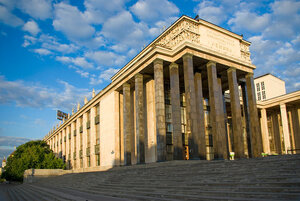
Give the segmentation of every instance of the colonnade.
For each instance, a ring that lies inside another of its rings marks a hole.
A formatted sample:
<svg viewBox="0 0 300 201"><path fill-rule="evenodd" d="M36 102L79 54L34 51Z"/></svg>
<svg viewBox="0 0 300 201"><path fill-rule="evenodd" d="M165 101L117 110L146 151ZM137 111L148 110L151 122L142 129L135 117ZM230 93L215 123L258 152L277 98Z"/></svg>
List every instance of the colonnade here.
<svg viewBox="0 0 300 201"><path fill-rule="evenodd" d="M261 126L263 142L263 152L270 154L293 154L300 153L300 108L299 104L287 103L282 102L278 102L278 105L273 105L269 108L261 108L260 112L261 116Z"/></svg>
<svg viewBox="0 0 300 201"><path fill-rule="evenodd" d="M56 155L58 157L63 159L67 164L67 169L74 169L92 167L100 165L99 160L100 162L99 137L100 139L99 126L99 108L99 104L97 104L89 110L66 126L49 140L48 143L50 147Z"/></svg>
<svg viewBox="0 0 300 201"><path fill-rule="evenodd" d="M156 161L166 161L168 149L166 135L166 120L164 88L164 64L168 63L169 72L171 105L172 117L171 116L172 126L172 159L178 160L183 158L184 147L182 137L181 121L179 69L181 66L177 63L169 63L160 59L155 59L153 63L154 94L155 100L155 120L155 130L156 144L154 153ZM145 162L145 157L150 148L148 142L149 133L147 127L144 123L149 121L149 109L143 105L145 103L144 98L147 95L144 90L143 75L140 71L134 77L134 84L124 83L120 92L123 94L122 104L123 106L122 116L120 118L123 128L123 132L121 136L125 141L120 140L121 154L124 154L124 160L123 164L127 165ZM193 55L188 53L182 56L182 65L184 77L184 85L186 108L186 133L188 137L190 158L198 158L205 159L207 155L206 131L204 113L202 75L201 71L194 71ZM229 159L228 139L225 124L225 120L227 119L223 94L221 79L218 75L216 62L208 61L204 70L207 72L210 112L210 119L213 142L214 158ZM257 157L261 156L262 150L262 142L257 111L253 78L253 74L244 72L245 83L241 85L243 89L243 101L245 106L246 118L248 126L248 134L250 137L251 148L250 152L253 157ZM238 85L237 74L237 69L230 67L226 67L230 96L231 112L232 116L234 151L237 158L242 158L246 157L244 143L242 123L242 115ZM136 94L134 102L131 99L132 93ZM131 110L133 102L135 109L133 114Z"/></svg>

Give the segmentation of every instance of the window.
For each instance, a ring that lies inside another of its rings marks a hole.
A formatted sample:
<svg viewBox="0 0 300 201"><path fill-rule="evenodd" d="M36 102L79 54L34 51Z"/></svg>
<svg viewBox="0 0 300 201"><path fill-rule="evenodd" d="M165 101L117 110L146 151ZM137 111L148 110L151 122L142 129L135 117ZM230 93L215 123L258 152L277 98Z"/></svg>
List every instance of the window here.
<svg viewBox="0 0 300 201"><path fill-rule="evenodd" d="M260 100L261 100L261 93L259 91L257 94L257 99Z"/></svg>
<svg viewBox="0 0 300 201"><path fill-rule="evenodd" d="M90 167L91 163L90 165L90 155L89 157L88 155L87 160L88 167Z"/></svg>
<svg viewBox="0 0 300 201"><path fill-rule="evenodd" d="M165 132L172 132L173 131L172 126L172 124L168 123L167 124L167 131Z"/></svg>
<svg viewBox="0 0 300 201"><path fill-rule="evenodd" d="M261 82L261 90L265 90L265 87L264 82Z"/></svg>
<svg viewBox="0 0 300 201"><path fill-rule="evenodd" d="M260 84L258 83L256 84L257 90L258 93L260 90Z"/></svg>
<svg viewBox="0 0 300 201"><path fill-rule="evenodd" d="M98 153L96 156L96 165L99 166L100 166L100 155Z"/></svg>
<svg viewBox="0 0 300 201"><path fill-rule="evenodd" d="M265 100L266 99L266 95L265 91L262 91L262 99Z"/></svg>

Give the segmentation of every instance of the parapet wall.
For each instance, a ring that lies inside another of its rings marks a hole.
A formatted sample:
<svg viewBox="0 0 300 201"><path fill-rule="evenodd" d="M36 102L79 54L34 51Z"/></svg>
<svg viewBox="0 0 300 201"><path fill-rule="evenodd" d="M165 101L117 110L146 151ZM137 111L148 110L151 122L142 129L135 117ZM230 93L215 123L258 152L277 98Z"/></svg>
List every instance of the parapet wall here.
<svg viewBox="0 0 300 201"><path fill-rule="evenodd" d="M111 166L102 166L86 168L81 168L74 170L53 169L29 169L25 170L24 175L23 183L34 183L38 181L40 179L52 177L59 176L66 174L76 173L89 172L106 171L114 167L110 165Z"/></svg>
<svg viewBox="0 0 300 201"><path fill-rule="evenodd" d="M23 182L26 183L33 183L37 181L42 178L57 176L64 175L62 174L72 173L72 170L53 169L26 169L24 173L24 177Z"/></svg>

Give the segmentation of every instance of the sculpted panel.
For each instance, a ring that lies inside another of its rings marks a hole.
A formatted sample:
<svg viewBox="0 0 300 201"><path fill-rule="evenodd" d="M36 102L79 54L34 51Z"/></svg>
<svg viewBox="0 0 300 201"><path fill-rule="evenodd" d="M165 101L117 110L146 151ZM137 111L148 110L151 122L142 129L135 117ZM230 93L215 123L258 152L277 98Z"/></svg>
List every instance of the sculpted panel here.
<svg viewBox="0 0 300 201"><path fill-rule="evenodd" d="M163 36L155 45L171 49L178 45L185 40L191 41L191 42L199 44L200 42L200 37L199 33L198 26L197 24L191 21L183 20L176 25Z"/></svg>
<svg viewBox="0 0 300 201"><path fill-rule="evenodd" d="M250 56L249 47L248 43L232 36L226 34L214 29L204 25L188 19L184 19L178 22L159 39L154 45L163 47L172 50L185 41L188 41L193 43L204 47L215 52L216 52L242 60L248 63L251 63Z"/></svg>

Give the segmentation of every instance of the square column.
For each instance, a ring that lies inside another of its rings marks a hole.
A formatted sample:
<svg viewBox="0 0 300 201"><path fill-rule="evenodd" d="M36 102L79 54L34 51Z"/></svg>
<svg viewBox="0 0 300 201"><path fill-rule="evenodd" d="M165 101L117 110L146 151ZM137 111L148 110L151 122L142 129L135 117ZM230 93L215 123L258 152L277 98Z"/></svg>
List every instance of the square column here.
<svg viewBox="0 0 300 201"><path fill-rule="evenodd" d="M90 110L90 161L91 167L95 167L96 165L95 146L96 144L96 127L95 120L96 112L96 108L94 105Z"/></svg>
<svg viewBox="0 0 300 201"><path fill-rule="evenodd" d="M245 156L244 145L243 130L242 125L241 108L240 101L239 92L236 73L236 69L230 67L227 71L229 88L230 92L231 113L232 119L232 127L233 135L234 147L235 157L238 158L244 158Z"/></svg>
<svg viewBox="0 0 300 201"><path fill-rule="evenodd" d="M75 122L76 136L76 169L78 169L82 166L80 166L81 159L79 153L80 153L82 141L81 140L80 125L80 117L78 117Z"/></svg>
<svg viewBox="0 0 300 201"><path fill-rule="evenodd" d="M156 149L157 151L156 124L155 103L155 99L154 80L153 79L149 80L145 83L145 109L147 118L146 123L145 129L147 134L145 135L146 139L145 138L146 143L145 158L145 162L148 163L156 162L157 160Z"/></svg>
<svg viewBox="0 0 300 201"><path fill-rule="evenodd" d="M121 144L120 121L120 95L119 91L114 91L114 97L115 101L114 108L115 128L114 127L115 133L115 166L119 166L121 163L121 150L120 148Z"/></svg>
<svg viewBox="0 0 300 201"><path fill-rule="evenodd" d="M219 91L219 95L220 109L222 116L221 114L219 122L223 122L224 123L219 125L222 127L220 128L224 130L224 134L221 135L221 137L218 142L220 144L218 145L223 151L223 159L229 159L229 155L228 138L227 129L226 124L227 126L227 114L226 109L225 100L222 89L222 83L221 78L217 78Z"/></svg>
<svg viewBox="0 0 300 201"><path fill-rule="evenodd" d="M123 126L124 132L123 130L124 136L124 164L127 165L131 165L131 146L133 146L132 142L132 138L133 132L132 134L131 117L131 106L130 101L131 103L130 96L130 86L128 83L124 83L123 86Z"/></svg>
<svg viewBox="0 0 300 201"><path fill-rule="evenodd" d="M248 99L249 113L250 126L251 138L251 146L252 150L251 150L253 158L254 157L261 157L262 149L262 140L260 131L258 115L256 101L255 93L255 89L253 77L253 73L248 73L246 76L247 95Z"/></svg>
<svg viewBox="0 0 300 201"><path fill-rule="evenodd" d="M291 118L292 116L291 120L293 123L294 142L296 151L295 151L298 155L300 152L300 108L294 107L291 111Z"/></svg>
<svg viewBox="0 0 300 201"><path fill-rule="evenodd" d="M261 119L262 117L261 124L262 133L263 149L264 153L270 154L270 149L269 134L268 130L267 115L266 109L262 108L261 111Z"/></svg>
<svg viewBox="0 0 300 201"><path fill-rule="evenodd" d="M143 87L144 89L143 82L143 75L138 73L138 74L135 75L135 108L136 114L136 134L138 139L137 144L137 151L138 163L145 163L145 139L144 120L144 92Z"/></svg>
<svg viewBox="0 0 300 201"><path fill-rule="evenodd" d="M124 149L125 142L124 131L124 127L123 120L124 116L123 111L124 113L124 108L123 99L124 101L123 94L121 93L119 93L119 115L120 133L118 137L120 138L120 148L119 146L120 152L120 165L125 165L125 158L124 160L125 154L125 147Z"/></svg>
<svg viewBox="0 0 300 201"><path fill-rule="evenodd" d="M69 126L66 126L65 130L64 128L65 133L64 135L66 139L65 146L65 157L67 165L68 170L69 168L69 159L70 161L69 156L69 141L70 141L68 137L68 132Z"/></svg>
<svg viewBox="0 0 300 201"><path fill-rule="evenodd" d="M198 130L199 134L198 139L198 152L200 159L206 159L206 146L205 127L205 121L204 110L203 97L202 84L202 80L201 73L197 72L196 71L194 78L195 85L196 99L196 103L198 119Z"/></svg>
<svg viewBox="0 0 300 201"><path fill-rule="evenodd" d="M83 115L82 126L83 131L82 134L82 141L83 139L82 147L83 151L82 152L83 164L83 168L84 168L88 167L87 158L87 154L86 150L88 145L88 140L89 142L88 138L89 136L87 134L88 130L87 132L86 122L87 124L87 115L86 111Z"/></svg>
<svg viewBox="0 0 300 201"><path fill-rule="evenodd" d="M217 76L216 63L212 61L211 61L207 63L207 65L208 85L209 91L209 96L210 110L211 108L210 115L210 120L212 128L213 141L214 153L215 158L222 158L224 159L228 157L226 146L223 146L223 143L227 143L227 141L222 141L226 135L225 127L224 122L224 114L221 101L220 96L221 91L220 91L218 83Z"/></svg>
<svg viewBox="0 0 300 201"><path fill-rule="evenodd" d="M71 152L70 150L71 154L70 152L71 156L71 169L75 169L74 166L74 165L76 161L75 159L74 161L74 153L76 149L76 137L74 135L75 125L74 127L74 122L71 122L70 126L70 130L69 132L71 136Z"/></svg>
<svg viewBox="0 0 300 201"><path fill-rule="evenodd" d="M196 105L196 98L194 80L193 60L192 55L187 53L187 54L183 55L184 81L185 88L186 102L186 119L187 123L186 127L186 131L189 137L189 146L191 150L192 148L192 153L190 153L192 158L197 158L199 157L198 152L199 143L198 138L199 133L198 132L198 123Z"/></svg>
<svg viewBox="0 0 300 201"><path fill-rule="evenodd" d="M285 153L288 154L288 150L290 150L291 149L290 138L288 122L286 107L286 105L284 104L280 104L281 121L282 123L283 133L285 149Z"/></svg>
<svg viewBox="0 0 300 201"><path fill-rule="evenodd" d="M174 63L171 63L169 67L170 75L170 80L171 100L172 117L173 137L173 144L174 150L173 159L178 160L182 160L183 158L183 145L182 140L181 123L181 119L180 98L179 77L178 64Z"/></svg>
<svg viewBox="0 0 300 201"><path fill-rule="evenodd" d="M291 108L288 112L287 110L288 120L290 134L290 138L291 146L292 151L289 153L296 154L295 147L295 140L294 135L295 137L294 130L294 123L292 119L292 113Z"/></svg>
<svg viewBox="0 0 300 201"><path fill-rule="evenodd" d="M281 135L279 129L280 129L279 126L279 120L278 115L277 113L273 113L272 116L272 124L273 134L274 138L275 150L277 154L282 154L281 137Z"/></svg>
<svg viewBox="0 0 300 201"><path fill-rule="evenodd" d="M165 161L166 159L166 132L165 113L164 92L163 68L163 60L159 59L155 59L157 60L154 60L154 77L155 97L155 104L156 124L157 148L157 161Z"/></svg>
<svg viewBox="0 0 300 201"><path fill-rule="evenodd" d="M249 109L248 105L247 94L246 83L244 82L241 83L242 94L243 106L243 110L245 125L245 132L244 141L245 153L247 152L249 158L251 158L252 157L251 150L250 130L249 119Z"/></svg>

